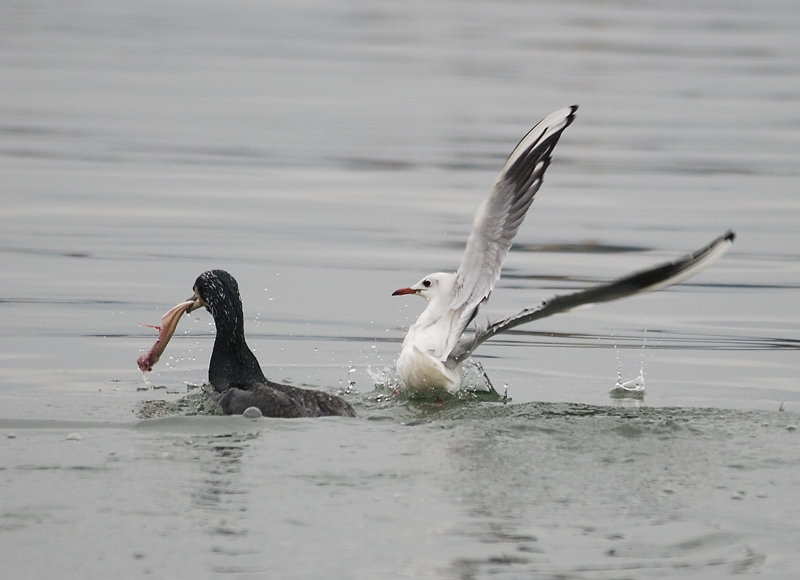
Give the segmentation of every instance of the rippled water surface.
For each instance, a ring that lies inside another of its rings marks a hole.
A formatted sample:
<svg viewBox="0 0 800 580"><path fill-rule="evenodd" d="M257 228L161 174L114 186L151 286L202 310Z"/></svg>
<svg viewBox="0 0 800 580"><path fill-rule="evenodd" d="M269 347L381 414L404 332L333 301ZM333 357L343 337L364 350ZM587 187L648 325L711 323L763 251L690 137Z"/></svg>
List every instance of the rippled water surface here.
<svg viewBox="0 0 800 580"><path fill-rule="evenodd" d="M800 568L798 414L800 407L800 197L800 14L792 2L317 2L176 2L25 2L0 5L0 542L3 573L15 578L212 578L495 578L792 577ZM475 357L506 402L469 397L421 402L393 395L391 369L405 330L423 308L422 300L390 295L432 271L456 269L477 206L515 143L544 115L575 102L581 109L554 152L554 161L482 316L490 319L697 249L730 227L739 235L732 250L700 276L665 291L541 320L483 344ZM148 325L190 294L198 273L222 267L237 277L244 302L248 339L268 377L288 383L339 392L355 405L359 419L281 420L175 415L143 420L151 401L179 402L205 379L213 338L212 318L199 310L186 319L147 383L134 361L155 339ZM643 372L644 397L612 396L615 382L635 379Z"/></svg>

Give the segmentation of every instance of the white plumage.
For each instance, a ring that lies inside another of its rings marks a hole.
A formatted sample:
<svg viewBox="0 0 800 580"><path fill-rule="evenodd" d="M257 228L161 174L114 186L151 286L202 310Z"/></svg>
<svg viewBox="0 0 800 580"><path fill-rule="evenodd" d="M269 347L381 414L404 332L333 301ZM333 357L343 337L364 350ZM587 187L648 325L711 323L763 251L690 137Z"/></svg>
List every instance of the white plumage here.
<svg viewBox="0 0 800 580"><path fill-rule="evenodd" d="M552 151L563 131L573 121L577 105L556 111L536 125L519 143L509 157L498 177L491 194L479 207L461 264L456 273L434 273L413 286L396 291L394 295L417 294L427 299L429 305L408 332L397 365L399 376L405 385L412 388L443 388L452 392L460 389L461 363L447 364L450 355L480 306L491 294L514 238L542 182L543 176L550 163Z"/></svg>
<svg viewBox="0 0 800 580"><path fill-rule="evenodd" d="M678 260L629 275L612 282L567 295L559 296L495 322L465 337L464 332L475 317L481 304L488 299L500 275L503 264L518 230L542 182L543 176L551 160L551 154L563 131L574 119L577 105L556 111L536 125L520 142L508 158L489 197L478 208L462 261L456 273L435 273L425 277L415 285L395 291L393 295L415 294L427 299L427 307L407 333L396 366L399 377L406 388L416 391L439 390L457 392L461 385L461 368L464 362L481 343L495 335L522 324L587 304L607 301L664 288L694 275L727 251L736 237L731 230L701 249Z"/></svg>

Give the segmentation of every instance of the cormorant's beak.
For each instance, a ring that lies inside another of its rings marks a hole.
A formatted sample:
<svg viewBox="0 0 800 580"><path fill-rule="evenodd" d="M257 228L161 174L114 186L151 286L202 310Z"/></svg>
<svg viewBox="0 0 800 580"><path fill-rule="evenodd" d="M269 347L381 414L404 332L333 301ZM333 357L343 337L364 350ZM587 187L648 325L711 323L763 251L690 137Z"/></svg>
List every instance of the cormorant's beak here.
<svg viewBox="0 0 800 580"><path fill-rule="evenodd" d="M197 309L205 306L204 302L197 292L196 289L194 295L188 298L186 302L192 302L192 304L187 307L185 311L187 314Z"/></svg>
<svg viewBox="0 0 800 580"><path fill-rule="evenodd" d="M402 288L397 290L392 293L392 296L406 295L411 294L417 294L419 291L416 289L409 287L405 288Z"/></svg>

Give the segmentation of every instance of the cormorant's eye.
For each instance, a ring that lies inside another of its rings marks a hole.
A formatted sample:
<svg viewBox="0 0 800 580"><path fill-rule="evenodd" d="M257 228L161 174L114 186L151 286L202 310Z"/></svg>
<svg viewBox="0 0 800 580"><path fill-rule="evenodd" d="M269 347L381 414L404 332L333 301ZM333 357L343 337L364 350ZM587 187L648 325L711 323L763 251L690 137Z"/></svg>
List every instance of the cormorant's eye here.
<svg viewBox="0 0 800 580"><path fill-rule="evenodd" d="M423 286L427 287L426 288L431 286L431 281L426 279L426 280L423 281Z"/></svg>

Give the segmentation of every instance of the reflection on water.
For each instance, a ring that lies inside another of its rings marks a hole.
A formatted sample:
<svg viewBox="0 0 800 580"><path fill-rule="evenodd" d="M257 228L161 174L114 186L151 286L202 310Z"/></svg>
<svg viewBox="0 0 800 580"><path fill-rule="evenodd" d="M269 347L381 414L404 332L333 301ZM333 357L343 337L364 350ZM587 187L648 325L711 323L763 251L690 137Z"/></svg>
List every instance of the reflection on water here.
<svg viewBox="0 0 800 580"><path fill-rule="evenodd" d="M234 417L169 418L125 425L18 423L0 422L0 429L13 428L17 436L5 452L5 478L24 502L2 512L0 530L12 544L34 537L104 554L92 568L107 571L126 564L136 570L237 571L241 574L313 575L322 568L361 577L363 571L406 569L445 579L456 573L484 577L547 577L636 571L639 577L658 577L669 571L721 576L744 570L782 574L795 556L796 514L785 498L797 493L795 439L799 417L793 413L680 408L628 408L556 403L506 404L462 401L434 412L423 406L402 406L365 413L378 421L335 418L316 420L250 420ZM36 572L66 556L55 550L24 568ZM42 502L37 491L40 485L50 488L58 482L61 498ZM16 569L21 557L6 550L3 557ZM72 432L82 433L81 441L66 438Z"/></svg>

